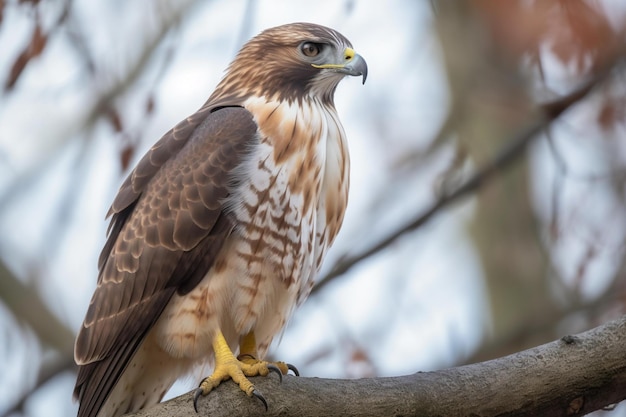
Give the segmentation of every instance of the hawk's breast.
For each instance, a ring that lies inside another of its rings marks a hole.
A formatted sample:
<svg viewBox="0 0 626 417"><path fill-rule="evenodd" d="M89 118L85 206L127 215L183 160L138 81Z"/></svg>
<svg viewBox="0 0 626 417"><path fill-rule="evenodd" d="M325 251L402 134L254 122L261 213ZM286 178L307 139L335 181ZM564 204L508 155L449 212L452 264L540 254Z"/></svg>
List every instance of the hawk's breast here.
<svg viewBox="0 0 626 417"><path fill-rule="evenodd" d="M264 354L275 335L281 331L294 308L308 296L326 251L340 228L347 202L349 160L343 131L334 108L313 100L294 103L271 101L264 98L249 98L243 105L252 114L258 126L258 140L248 157L233 174L233 183L230 195L224 203L225 211L234 219L235 229L207 275L195 289L183 296L174 296L158 326L159 338L173 356L197 357L207 354L215 332L219 327L232 347L236 347L239 336L254 330L260 354Z"/></svg>
<svg viewBox="0 0 626 417"><path fill-rule="evenodd" d="M263 259L278 271L279 278L288 285L297 285L299 297L307 296L309 292L327 249L333 241L340 228L347 203L349 180L349 161L345 136L334 107L325 105L315 99L306 99L301 102L281 102L252 97L243 104L252 114L259 127L260 144L246 165L244 176L248 175L248 181L243 181L233 201L241 201L241 208L234 211L243 236L254 243L258 242L262 252Z"/></svg>

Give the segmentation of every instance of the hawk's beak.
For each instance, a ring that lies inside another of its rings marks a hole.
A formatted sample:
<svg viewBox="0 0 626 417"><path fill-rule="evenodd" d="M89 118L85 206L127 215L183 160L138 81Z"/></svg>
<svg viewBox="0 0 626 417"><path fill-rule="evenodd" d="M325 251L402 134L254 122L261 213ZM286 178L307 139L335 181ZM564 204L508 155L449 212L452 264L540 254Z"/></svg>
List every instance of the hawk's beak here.
<svg viewBox="0 0 626 417"><path fill-rule="evenodd" d="M341 68L339 72L344 73L348 75L355 76L362 76L362 83L364 84L366 80L368 71L367 63L360 55L355 53L351 48L346 48L346 51L344 51L344 55L347 60L350 52L352 57L350 58L348 63Z"/></svg>
<svg viewBox="0 0 626 417"><path fill-rule="evenodd" d="M362 76L362 83L364 84L366 80L368 71L367 64L365 60L351 48L345 48L343 55L344 62L341 64L325 64L319 65L311 64L316 68L322 68L333 69L337 72L347 75L356 76Z"/></svg>

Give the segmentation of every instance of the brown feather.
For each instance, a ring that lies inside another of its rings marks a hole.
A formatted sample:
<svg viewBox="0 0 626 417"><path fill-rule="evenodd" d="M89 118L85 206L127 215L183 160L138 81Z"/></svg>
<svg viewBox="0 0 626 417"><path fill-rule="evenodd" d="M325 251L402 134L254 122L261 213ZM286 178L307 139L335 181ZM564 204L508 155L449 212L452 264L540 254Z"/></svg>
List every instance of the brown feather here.
<svg viewBox="0 0 626 417"><path fill-rule="evenodd" d="M225 239L232 230L232 222L222 208L222 201L228 196L233 172L257 142L257 127L250 114L243 108L226 108L211 113L203 109L170 131L142 160L123 185L111 209L113 215L111 232L101 255L98 284L76 342L75 357L80 366L75 393L80 402L79 416L95 416L148 331L152 327L175 292L184 293L194 287L210 268ZM171 152L169 159L163 157L167 151Z"/></svg>

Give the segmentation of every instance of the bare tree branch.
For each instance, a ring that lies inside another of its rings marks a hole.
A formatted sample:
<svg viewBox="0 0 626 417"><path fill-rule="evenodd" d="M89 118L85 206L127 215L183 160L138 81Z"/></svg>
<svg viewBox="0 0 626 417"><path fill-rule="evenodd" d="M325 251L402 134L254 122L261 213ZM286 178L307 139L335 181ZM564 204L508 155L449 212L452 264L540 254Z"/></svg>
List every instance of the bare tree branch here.
<svg viewBox="0 0 626 417"><path fill-rule="evenodd" d="M72 370L75 371L76 367L73 356L69 355L59 355L59 357L52 362L43 365L40 370L36 383L28 390L21 393L20 397L15 401L13 405L3 412L2 417L8 417L21 410L22 410L26 402L31 396L35 392L55 377L63 372Z"/></svg>
<svg viewBox="0 0 626 417"><path fill-rule="evenodd" d="M431 416L580 416L616 403L626 398L626 356L622 353L626 342L626 315L620 319L575 336L566 336L559 340L502 358L476 364L433 372L421 372L408 376L351 380L334 380L318 378L285 377L281 386L275 378L253 378L256 387L264 393L270 405L267 413L258 400L246 397L233 383L223 383L215 391L199 401L199 413L194 412L191 392L146 410L131 415L135 417L195 416L293 416L312 417L333 415L354 416L418 415Z"/></svg>
<svg viewBox="0 0 626 417"><path fill-rule="evenodd" d="M179 2L160 17L158 29L148 35L140 54L129 64L126 73L114 82L104 90L100 92L89 110L76 124L77 131L84 132L90 132L98 120L109 113L116 99L126 93L128 89L142 74L157 48L166 36L188 12L196 2L196 0L188 0L184 2ZM29 190L34 182L39 178L41 172L56 160L64 144L72 139L73 135L66 135L65 139L59 143L57 148L42 159L36 168L20 174L14 180L3 192L0 196L0 212L4 211L11 202L25 190ZM89 66L90 57L86 57Z"/></svg>
<svg viewBox="0 0 626 417"><path fill-rule="evenodd" d="M532 341L543 340L549 340L558 334L555 330L559 324L575 315L583 315L587 317L601 317L609 310L619 304L624 299L626 292L622 285L619 285L621 277L616 276L613 282L602 295L593 300L585 302L574 302L562 310L546 317L544 321L529 323L521 328L511 329L511 331L496 338L484 341L482 346L459 364L467 364L490 359L501 356L532 345Z"/></svg>
<svg viewBox="0 0 626 417"><path fill-rule="evenodd" d="M60 321L44 302L36 288L22 283L0 260L0 292L2 301L20 324L28 326L36 335L41 343L58 352L59 358L50 364L41 367L36 383L28 390L22 393L8 409L1 416L8 416L21 409L30 395L51 379L60 373L75 367L73 356L73 346L74 334L65 324Z"/></svg>
<svg viewBox="0 0 626 417"><path fill-rule="evenodd" d="M3 295L0 299L12 313L21 324L25 324L31 328L42 343L56 350L66 356L72 357L74 333L66 325L59 320L43 301L36 289L23 283L0 261L0 291Z"/></svg>

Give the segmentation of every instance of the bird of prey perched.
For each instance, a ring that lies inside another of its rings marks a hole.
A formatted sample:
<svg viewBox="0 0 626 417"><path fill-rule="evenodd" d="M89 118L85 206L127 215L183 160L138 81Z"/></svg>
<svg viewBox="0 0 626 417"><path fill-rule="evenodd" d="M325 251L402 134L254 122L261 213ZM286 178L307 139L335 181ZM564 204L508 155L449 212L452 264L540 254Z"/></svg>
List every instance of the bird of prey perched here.
<svg viewBox="0 0 626 417"><path fill-rule="evenodd" d="M122 185L107 215L112 217L105 246L100 256L97 286L75 344L75 361L80 365L74 394L79 402L78 417L113 417L157 403L176 380L198 366L214 364L214 373L202 381L193 402L230 378L247 394L267 403L246 377L276 372L283 375L291 368L283 362L271 363L262 360L273 338L281 331L296 306L306 300L327 251L341 227L348 198L349 160L345 134L335 109L333 98L336 87L345 75L367 77L367 64L342 34L325 27L302 22L267 29L243 46L213 94L198 111L175 126L148 151Z"/></svg>

